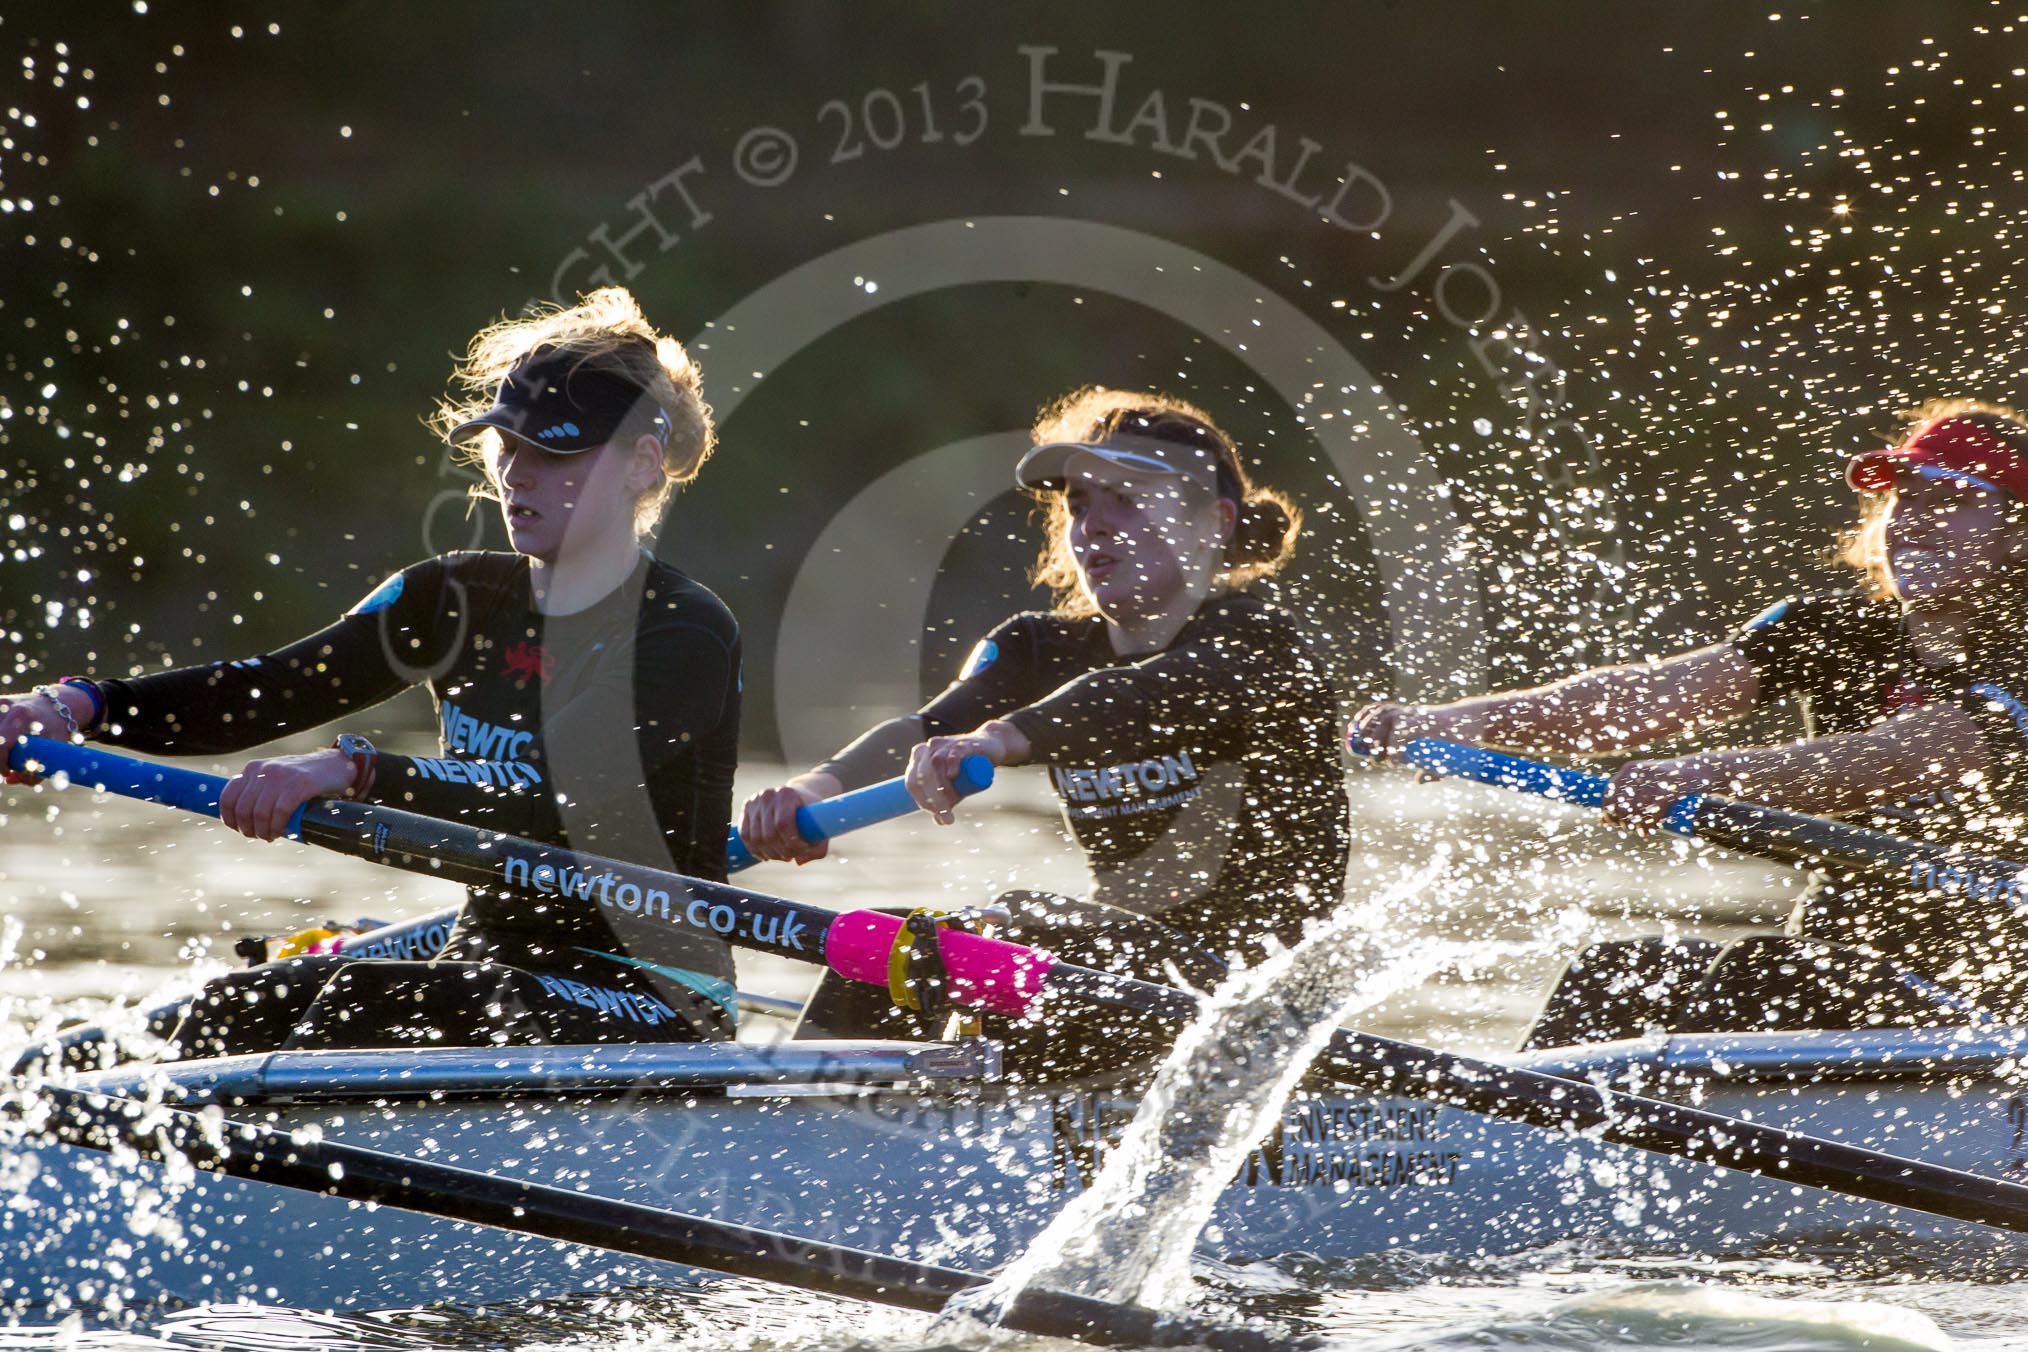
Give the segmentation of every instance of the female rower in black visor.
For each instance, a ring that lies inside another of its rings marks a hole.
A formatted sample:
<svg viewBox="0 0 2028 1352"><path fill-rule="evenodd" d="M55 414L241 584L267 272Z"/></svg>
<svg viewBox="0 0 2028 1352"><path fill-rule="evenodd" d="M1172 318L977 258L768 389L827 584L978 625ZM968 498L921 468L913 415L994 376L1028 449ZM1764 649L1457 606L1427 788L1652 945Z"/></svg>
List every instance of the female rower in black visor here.
<svg viewBox="0 0 2028 1352"><path fill-rule="evenodd" d="M951 783L963 758L978 753L1000 767L1044 763L1094 877L1093 901L1082 904L1029 892L1002 898L1014 917L1004 936L1046 947L1073 961L1162 980L1171 961L1196 985L1215 984L1226 961L1258 959L1268 940L1295 943L1308 919L1328 913L1341 899L1348 855L1348 807L1334 723L1336 696L1288 614L1244 589L1284 565L1298 532L1298 513L1275 491L1250 485L1230 440L1196 406L1165 396L1088 387L1044 411L1015 477L1049 512L1036 580L1058 592L1053 611L1013 616L979 642L954 683L916 713L878 725L823 764L746 803L741 834L758 856L805 861L825 854L794 831L795 808L886 777L904 767L915 799L947 823L957 802ZM805 1027L837 1033L899 1028L883 994L826 979L804 1016ZM1090 1067L1134 1055L1116 1029L1043 1028L1032 1039L1041 1062Z"/></svg>
<svg viewBox="0 0 2028 1352"><path fill-rule="evenodd" d="M454 377L461 397L440 407L435 425L484 472L476 493L499 501L512 553L455 552L422 561L390 577L331 626L258 657L123 679L69 678L8 699L0 718L0 757L22 732L73 733L144 752L216 756L355 714L418 682L429 685L440 718L438 755L396 755L346 733L323 751L254 759L225 787L221 821L251 838L275 840L299 806L317 796L345 796L721 880L740 705L738 624L713 594L642 548L672 490L694 478L715 443L697 369L677 340L654 332L626 290L606 287L576 304L493 325L476 336ZM287 1047L707 1039L730 1036L734 1018L731 954L722 942L644 923L607 907L596 891L536 900L473 890L441 960L429 964L302 957L234 973L209 985L174 1038L184 1057Z"/></svg>

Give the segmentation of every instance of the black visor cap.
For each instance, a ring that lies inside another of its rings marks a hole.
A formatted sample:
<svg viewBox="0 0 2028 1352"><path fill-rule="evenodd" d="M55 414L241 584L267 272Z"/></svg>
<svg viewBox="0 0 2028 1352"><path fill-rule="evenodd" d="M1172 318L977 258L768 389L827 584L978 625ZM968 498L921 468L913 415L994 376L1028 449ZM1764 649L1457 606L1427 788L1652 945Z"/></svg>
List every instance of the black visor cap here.
<svg viewBox="0 0 2028 1352"><path fill-rule="evenodd" d="M546 346L529 355L501 382L492 409L451 429L446 439L453 443L489 427L556 453L578 453L604 446L631 422L638 423L643 434L666 438L669 428L667 417L642 390L620 375L579 364L583 354Z"/></svg>

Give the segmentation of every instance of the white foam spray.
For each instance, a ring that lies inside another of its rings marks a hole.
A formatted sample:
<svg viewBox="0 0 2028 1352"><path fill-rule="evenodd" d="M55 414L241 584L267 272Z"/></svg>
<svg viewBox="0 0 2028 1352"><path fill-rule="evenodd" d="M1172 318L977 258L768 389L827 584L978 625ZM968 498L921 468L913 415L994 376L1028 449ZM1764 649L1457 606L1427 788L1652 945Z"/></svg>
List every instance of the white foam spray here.
<svg viewBox="0 0 2028 1352"><path fill-rule="evenodd" d="M1157 1308L1179 1305L1188 1290L1190 1255L1221 1194L1248 1154L1273 1128L1291 1091L1343 1020L1446 969L1508 957L1510 946L1429 942L1410 953L1381 954L1374 936L1397 931L1404 913L1421 906L1442 860L1361 902L1348 902L1299 945L1235 975L1213 994L1159 1069L1133 1121L1093 1187L1075 1198L995 1282L954 1299L932 1336L955 1336L990 1323L1029 1285Z"/></svg>

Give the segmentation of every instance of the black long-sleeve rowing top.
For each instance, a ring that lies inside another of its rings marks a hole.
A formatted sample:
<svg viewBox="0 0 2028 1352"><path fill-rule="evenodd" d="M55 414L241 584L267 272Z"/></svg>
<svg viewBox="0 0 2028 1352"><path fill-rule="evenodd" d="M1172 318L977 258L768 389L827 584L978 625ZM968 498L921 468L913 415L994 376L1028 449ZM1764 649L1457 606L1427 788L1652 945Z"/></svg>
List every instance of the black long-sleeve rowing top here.
<svg viewBox="0 0 2028 1352"><path fill-rule="evenodd" d="M2017 616L1995 607L1971 627L1960 660L1928 665L1911 642L1899 605L1848 593L1787 599L1741 627L1731 642L1757 671L1763 702L1790 696L1800 704L1809 737L1861 732L1916 707L1948 703L1967 714L1990 753L1990 769L1974 782L1940 780L1933 790L1902 803L1881 804L1862 818L1871 826L1964 846L1972 855L2018 859L2028 838L2028 651ZM1870 946L1945 982L2008 1018L2028 1017L2028 975L2020 918L2006 905L1860 878L1831 877L1802 896L1790 921L1790 931L1814 938Z"/></svg>
<svg viewBox="0 0 2028 1352"><path fill-rule="evenodd" d="M419 562L390 578L333 625L261 656L105 682L106 741L139 751L220 755L353 714L420 682L429 685L439 715L441 754L431 757L382 752L368 799L420 813L722 881L740 709L740 636L735 618L711 591L646 553L627 583L582 612L546 616L534 608L527 559L511 554L460 551ZM463 925L526 950L562 944L623 955L642 947L642 929L594 886L536 901L472 890ZM657 925L652 960L730 981L731 957L723 942Z"/></svg>
<svg viewBox="0 0 2028 1352"><path fill-rule="evenodd" d="M997 717L1018 726L1047 767L1070 829L1090 860L1100 900L1160 918L1214 948L1257 958L1263 933L1289 944L1301 939L1305 920L1329 913L1342 899L1349 847L1349 819L1333 691L1286 612L1242 591L1208 598L1165 649L1128 658L1114 654L1104 620L1029 613L1009 618L976 647L958 679L920 711L928 735L959 734Z"/></svg>

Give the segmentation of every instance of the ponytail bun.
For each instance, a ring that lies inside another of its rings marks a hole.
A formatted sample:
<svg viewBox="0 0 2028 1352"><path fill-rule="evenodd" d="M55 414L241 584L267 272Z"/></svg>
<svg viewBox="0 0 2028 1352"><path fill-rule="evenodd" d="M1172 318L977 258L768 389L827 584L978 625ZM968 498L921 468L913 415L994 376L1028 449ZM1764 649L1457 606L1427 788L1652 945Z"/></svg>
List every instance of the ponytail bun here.
<svg viewBox="0 0 2028 1352"><path fill-rule="evenodd" d="M1233 535L1226 551L1226 561L1234 569L1258 569L1266 565L1262 572L1272 572L1292 553L1300 527L1300 512L1280 494L1268 489L1254 489L1239 507Z"/></svg>

